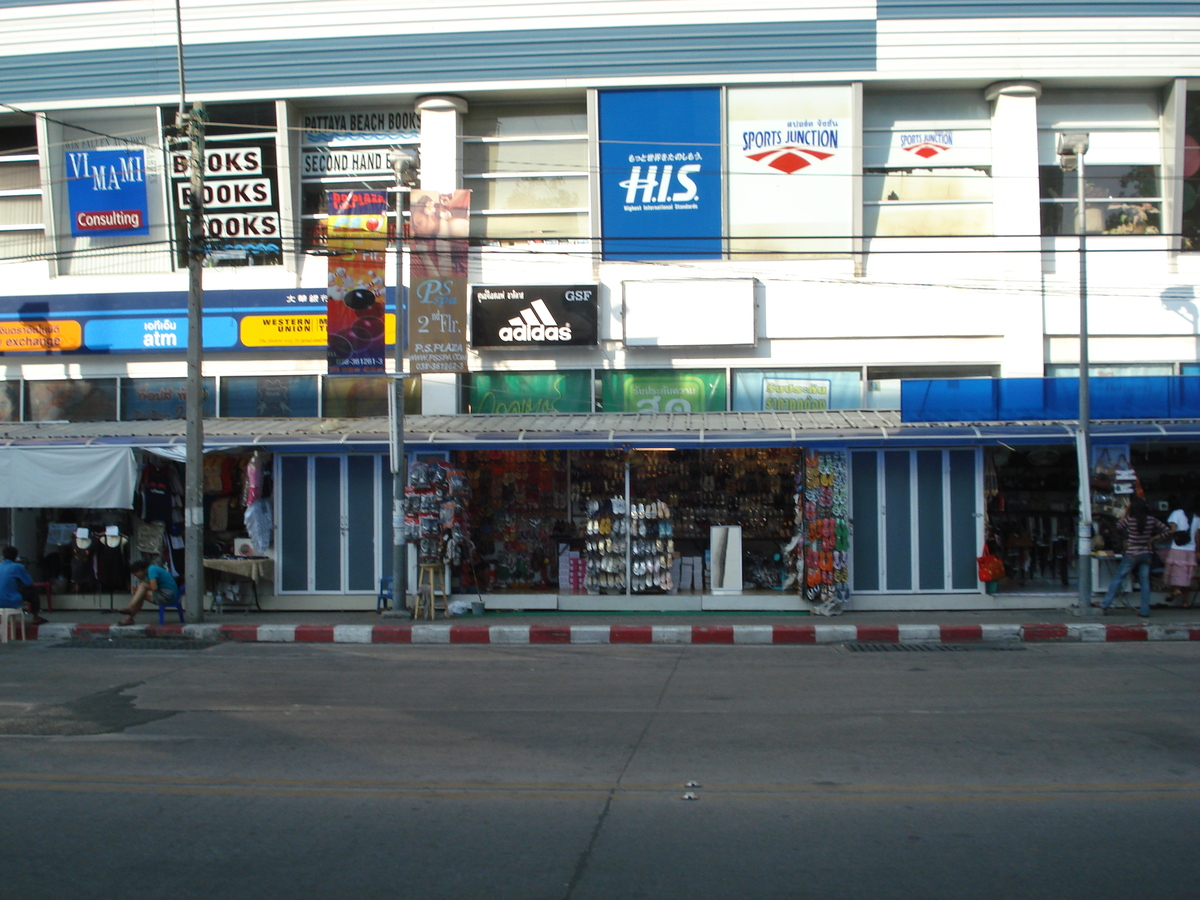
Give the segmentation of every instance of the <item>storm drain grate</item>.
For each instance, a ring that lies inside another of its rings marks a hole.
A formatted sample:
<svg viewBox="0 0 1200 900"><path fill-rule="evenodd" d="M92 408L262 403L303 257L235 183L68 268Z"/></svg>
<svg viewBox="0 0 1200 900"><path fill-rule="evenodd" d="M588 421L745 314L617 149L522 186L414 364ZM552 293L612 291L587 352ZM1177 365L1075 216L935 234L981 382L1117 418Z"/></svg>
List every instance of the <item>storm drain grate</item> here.
<svg viewBox="0 0 1200 900"><path fill-rule="evenodd" d="M73 637L66 641L52 646L62 648L115 649L120 650L204 650L216 646L218 641L189 638L109 638Z"/></svg>
<svg viewBox="0 0 1200 900"><path fill-rule="evenodd" d="M863 643L848 643L844 645L847 650L853 652L959 652L971 650L1023 650L1025 647L988 643L937 643L933 642L921 643Z"/></svg>

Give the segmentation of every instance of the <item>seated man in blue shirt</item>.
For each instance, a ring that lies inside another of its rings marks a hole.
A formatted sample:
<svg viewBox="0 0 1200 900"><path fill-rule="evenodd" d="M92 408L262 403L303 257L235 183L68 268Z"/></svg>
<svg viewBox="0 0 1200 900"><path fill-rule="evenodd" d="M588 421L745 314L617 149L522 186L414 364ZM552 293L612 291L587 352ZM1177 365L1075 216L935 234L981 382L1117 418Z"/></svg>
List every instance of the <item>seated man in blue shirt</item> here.
<svg viewBox="0 0 1200 900"><path fill-rule="evenodd" d="M46 624L47 620L40 615L40 606L36 591L32 589L33 580L23 565L17 561L19 553L16 547L6 546L0 554L0 606L12 608L27 608L33 617L33 624Z"/></svg>
<svg viewBox="0 0 1200 900"><path fill-rule="evenodd" d="M135 561L131 566L130 572L138 581L130 602L127 607L119 611L126 617L117 624L124 626L134 624L136 615L147 601L157 605L173 605L178 594L177 584L168 570L145 559Z"/></svg>

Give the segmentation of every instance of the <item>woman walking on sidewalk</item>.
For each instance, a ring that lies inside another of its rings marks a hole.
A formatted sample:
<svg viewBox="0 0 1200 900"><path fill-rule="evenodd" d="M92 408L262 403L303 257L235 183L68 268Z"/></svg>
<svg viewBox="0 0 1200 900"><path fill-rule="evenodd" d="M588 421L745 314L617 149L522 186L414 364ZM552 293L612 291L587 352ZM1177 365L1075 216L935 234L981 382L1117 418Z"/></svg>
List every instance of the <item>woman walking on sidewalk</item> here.
<svg viewBox="0 0 1200 900"><path fill-rule="evenodd" d="M1102 611L1107 612L1116 594L1132 570L1137 567L1141 593L1141 606L1138 614L1142 619L1150 616L1150 567L1153 551L1152 545L1155 540L1172 532L1172 528L1149 514L1149 508L1144 498L1134 497L1127 512L1117 523L1117 528L1125 537L1125 546L1121 563L1111 580L1101 606Z"/></svg>
<svg viewBox="0 0 1200 900"><path fill-rule="evenodd" d="M1200 526L1200 518L1197 514L1197 497L1184 502L1171 498L1170 506L1172 510L1166 522L1174 528L1173 542L1165 561L1164 582L1171 587L1171 598L1182 608L1190 607L1190 589L1196 565L1196 533Z"/></svg>

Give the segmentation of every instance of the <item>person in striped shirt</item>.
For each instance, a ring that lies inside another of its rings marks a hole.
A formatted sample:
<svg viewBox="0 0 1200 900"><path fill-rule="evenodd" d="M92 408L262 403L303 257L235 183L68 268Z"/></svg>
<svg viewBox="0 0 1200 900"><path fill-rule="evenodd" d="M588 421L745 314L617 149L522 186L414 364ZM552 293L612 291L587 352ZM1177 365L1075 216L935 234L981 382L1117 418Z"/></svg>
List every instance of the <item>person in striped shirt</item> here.
<svg viewBox="0 0 1200 900"><path fill-rule="evenodd" d="M1138 614L1142 619L1150 616L1150 579L1149 575L1154 541L1171 533L1172 527L1149 514L1149 507L1144 498L1134 497L1126 514L1117 522L1117 529L1124 535L1125 547L1122 560L1116 573L1110 581L1104 599L1100 605L1103 613L1109 609L1116 594L1132 570L1137 567L1141 594L1141 606Z"/></svg>

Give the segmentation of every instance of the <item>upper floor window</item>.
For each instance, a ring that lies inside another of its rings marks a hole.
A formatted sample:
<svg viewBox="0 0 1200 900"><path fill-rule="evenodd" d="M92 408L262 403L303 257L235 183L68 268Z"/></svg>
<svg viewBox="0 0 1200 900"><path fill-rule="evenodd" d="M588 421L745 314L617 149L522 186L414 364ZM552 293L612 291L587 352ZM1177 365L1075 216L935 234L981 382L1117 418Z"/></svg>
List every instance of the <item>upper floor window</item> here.
<svg viewBox="0 0 1200 900"><path fill-rule="evenodd" d="M907 236L992 235L991 123L988 107L979 92L918 93L870 94L864 97L863 201L864 205L863 234L876 237Z"/></svg>
<svg viewBox="0 0 1200 900"><path fill-rule="evenodd" d="M1183 176L1182 218L1182 249L1186 251L1200 251L1200 92L1188 92L1186 96L1186 116Z"/></svg>
<svg viewBox="0 0 1200 900"><path fill-rule="evenodd" d="M0 115L0 259L26 259L38 257L44 252L44 219L36 128L32 117L16 114Z"/></svg>
<svg viewBox="0 0 1200 900"><path fill-rule="evenodd" d="M1057 139L1060 132L1087 132L1090 146L1084 158L1084 196L1087 233L1113 235L1162 233L1162 199L1159 98L1153 91L1103 92L1064 91L1044 94L1039 103L1038 114L1041 211L1041 231L1043 235L1079 234L1078 179L1076 172L1064 172L1058 163Z"/></svg>
<svg viewBox="0 0 1200 900"><path fill-rule="evenodd" d="M463 186L472 190L472 236L489 241L549 241L587 238L589 233L588 134L585 102L491 106L473 104L463 124Z"/></svg>

